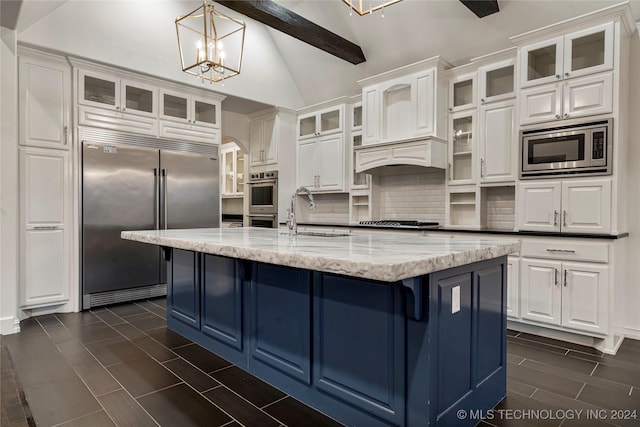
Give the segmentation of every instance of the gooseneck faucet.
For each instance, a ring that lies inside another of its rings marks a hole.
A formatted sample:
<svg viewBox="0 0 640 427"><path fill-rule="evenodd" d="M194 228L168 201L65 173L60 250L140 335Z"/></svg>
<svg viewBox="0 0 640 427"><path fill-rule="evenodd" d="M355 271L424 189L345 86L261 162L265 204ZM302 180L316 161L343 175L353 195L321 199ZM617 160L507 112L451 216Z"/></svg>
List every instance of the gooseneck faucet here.
<svg viewBox="0 0 640 427"><path fill-rule="evenodd" d="M297 235L297 225L295 212L295 208L297 195L301 194L305 194L308 196L310 209L315 209L315 203L311 191L306 187L299 187L294 193L291 198L291 202L289 212L287 219L287 223L290 235Z"/></svg>

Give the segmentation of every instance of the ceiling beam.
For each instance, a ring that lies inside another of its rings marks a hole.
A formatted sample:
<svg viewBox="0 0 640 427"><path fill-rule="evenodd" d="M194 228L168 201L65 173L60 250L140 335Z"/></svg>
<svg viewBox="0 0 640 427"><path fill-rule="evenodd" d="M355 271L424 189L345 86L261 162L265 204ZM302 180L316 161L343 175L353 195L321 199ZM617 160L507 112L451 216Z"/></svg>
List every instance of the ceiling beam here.
<svg viewBox="0 0 640 427"><path fill-rule="evenodd" d="M215 0L215 2L304 42L353 64L358 64L366 61L363 51L359 46L339 36L270 0Z"/></svg>
<svg viewBox="0 0 640 427"><path fill-rule="evenodd" d="M497 0L460 0L464 5L480 18L482 18L488 15L499 12L499 6Z"/></svg>

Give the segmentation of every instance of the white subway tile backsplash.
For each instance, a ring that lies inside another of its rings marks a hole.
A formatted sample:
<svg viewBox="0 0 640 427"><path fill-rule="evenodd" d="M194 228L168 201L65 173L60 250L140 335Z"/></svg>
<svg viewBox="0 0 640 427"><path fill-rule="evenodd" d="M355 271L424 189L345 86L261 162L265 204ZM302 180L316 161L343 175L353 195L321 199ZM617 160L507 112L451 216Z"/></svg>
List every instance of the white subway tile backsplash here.
<svg viewBox="0 0 640 427"><path fill-rule="evenodd" d="M487 188L485 199L486 207L487 228L492 229L500 229L513 230L515 223L515 188L511 186L509 187L491 187Z"/></svg>
<svg viewBox="0 0 640 427"><path fill-rule="evenodd" d="M305 196L299 196L297 207L298 222L306 222L332 224L347 224L349 220L349 193L337 193L335 194L314 194L315 209L311 210Z"/></svg>

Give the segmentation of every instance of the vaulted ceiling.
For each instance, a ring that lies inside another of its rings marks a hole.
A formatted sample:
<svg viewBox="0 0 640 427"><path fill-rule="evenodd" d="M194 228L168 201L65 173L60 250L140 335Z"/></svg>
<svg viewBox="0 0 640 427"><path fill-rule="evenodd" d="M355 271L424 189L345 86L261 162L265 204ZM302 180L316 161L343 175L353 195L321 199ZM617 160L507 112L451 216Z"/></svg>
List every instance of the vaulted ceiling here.
<svg viewBox="0 0 640 427"><path fill-rule="evenodd" d="M245 56L242 74L212 89L232 96L222 106L243 113L262 108L267 104L278 104L291 108L299 108L341 96L360 93L357 80L438 55L454 65L460 65L475 57L511 47L509 37L619 3L615 0L498 0L500 11L480 19L459 0L403 0L384 9L384 18L379 12L362 17L353 12L340 0L274 0L282 6L361 47L367 61L356 65L345 61L220 5L224 13L245 19L252 32L246 39ZM163 27L163 33L151 34L157 43L163 43L163 50L142 59L160 61L156 68L172 68L160 72L159 76L176 80L188 81L173 70L177 57L173 19L196 8L200 2L193 0L134 0L127 2L104 0L48 0L2 0L2 25L13 19L18 32L27 42L48 44L49 40L42 30L56 28L56 42L51 42L51 48L64 51L68 45L71 53L102 61L111 57L131 64L118 65L144 69L144 63L132 57L131 52L120 54L115 49L139 44L142 49L156 48L151 42L143 39L145 32L135 26ZM90 51L73 37L76 25L79 37L90 37L98 24L108 28L95 36L103 38L104 49L111 49L110 55ZM148 17L148 22L132 19L124 8L135 8L134 12ZM640 0L631 0L633 18L640 21ZM87 17L86 23L67 17L74 11ZM115 23L128 26L111 30ZM267 61L273 61L277 64L269 70ZM87 16L87 11L95 11L96 16ZM283 90L291 93L288 97L281 96ZM256 105L246 99L260 101Z"/></svg>

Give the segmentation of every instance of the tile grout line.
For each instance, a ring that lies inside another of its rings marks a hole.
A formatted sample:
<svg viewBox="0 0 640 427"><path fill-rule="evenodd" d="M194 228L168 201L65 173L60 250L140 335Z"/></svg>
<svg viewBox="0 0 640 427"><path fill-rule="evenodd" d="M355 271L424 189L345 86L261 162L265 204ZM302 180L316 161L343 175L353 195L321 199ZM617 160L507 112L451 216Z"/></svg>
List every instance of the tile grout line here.
<svg viewBox="0 0 640 427"><path fill-rule="evenodd" d="M95 411L72 419L70 419L66 420L61 423L56 424L51 427L57 427L62 426L67 423L78 420L87 416L99 413L100 412L105 412L106 415L109 416L104 409L102 409ZM115 425L115 421L112 419L112 422L113 420Z"/></svg>
<svg viewBox="0 0 640 427"><path fill-rule="evenodd" d="M282 421L281 421L265 411L260 407L259 407L248 400L227 386L225 384L221 383L222 387L223 387L243 400L255 408L262 413L266 415L276 421L282 424ZM275 401L270 403L270 404L263 406L264 407L268 406L277 402L278 401L280 401L285 398L289 396L287 395L286 395L282 398L278 399Z"/></svg>
<svg viewBox="0 0 640 427"><path fill-rule="evenodd" d="M266 408L279 402L287 398L287 397L291 397L287 394L284 394L286 395L282 397L268 404L267 404L260 408L258 409L264 410L264 408Z"/></svg>
<svg viewBox="0 0 640 427"><path fill-rule="evenodd" d="M595 372L597 367L599 366L600 362L596 362L596 364L589 375L589 376L593 376L593 375Z"/></svg>

